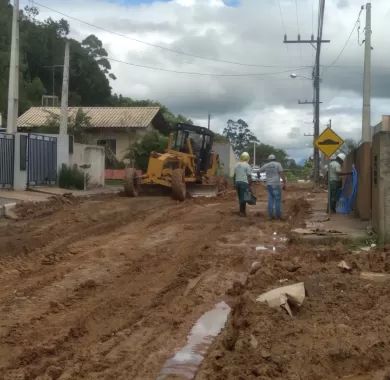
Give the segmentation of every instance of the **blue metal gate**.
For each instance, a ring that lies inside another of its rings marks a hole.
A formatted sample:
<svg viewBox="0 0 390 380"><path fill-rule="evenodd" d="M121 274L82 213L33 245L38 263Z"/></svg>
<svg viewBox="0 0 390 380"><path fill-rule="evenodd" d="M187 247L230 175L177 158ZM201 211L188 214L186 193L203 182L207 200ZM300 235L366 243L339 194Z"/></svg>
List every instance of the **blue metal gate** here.
<svg viewBox="0 0 390 380"><path fill-rule="evenodd" d="M56 184L57 178L57 138L49 136L34 134L28 134L27 153L27 165L28 171L27 177L28 186L37 185L52 185Z"/></svg>
<svg viewBox="0 0 390 380"><path fill-rule="evenodd" d="M14 169L14 135L0 133L0 187L13 187Z"/></svg>

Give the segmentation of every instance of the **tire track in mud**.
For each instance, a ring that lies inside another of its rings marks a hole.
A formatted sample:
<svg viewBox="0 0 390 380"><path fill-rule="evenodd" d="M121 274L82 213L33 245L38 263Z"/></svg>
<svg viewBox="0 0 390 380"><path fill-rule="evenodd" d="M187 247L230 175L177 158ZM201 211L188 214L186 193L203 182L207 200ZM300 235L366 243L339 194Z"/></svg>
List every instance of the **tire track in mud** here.
<svg viewBox="0 0 390 380"><path fill-rule="evenodd" d="M58 241L54 240L24 257L29 268L23 275L23 283L16 276L8 285L8 290L0 299L0 307L9 317L1 317L0 347L0 376L12 378L19 377L29 379L58 372L62 379L90 378L145 379L154 378L163 363L179 343L183 343L192 323L218 298L224 295L227 285L233 281L230 258L214 254L210 248L218 237L226 233L218 213L211 215L207 207L198 207L191 202L179 204L170 201L148 200L147 205L140 203L134 213L124 216L125 211L112 220L109 200L105 206L106 213L100 221L103 226L86 225L84 232L70 227L71 236L65 236ZM35 259L41 255L57 254L58 249L68 249L69 245L75 254L63 253L49 265L43 265ZM200 285L184 296L189 280L211 270L214 276L205 276L205 286ZM69 217L67 211L62 211L46 218L48 229L59 218ZM13 259L4 259L2 265L8 269L12 268ZM82 208L76 212L75 218L83 218ZM119 200L119 204L129 205L127 200ZM101 236L94 236L98 231L104 231ZM17 301L11 289L16 289ZM115 199L111 207L118 206Z"/></svg>

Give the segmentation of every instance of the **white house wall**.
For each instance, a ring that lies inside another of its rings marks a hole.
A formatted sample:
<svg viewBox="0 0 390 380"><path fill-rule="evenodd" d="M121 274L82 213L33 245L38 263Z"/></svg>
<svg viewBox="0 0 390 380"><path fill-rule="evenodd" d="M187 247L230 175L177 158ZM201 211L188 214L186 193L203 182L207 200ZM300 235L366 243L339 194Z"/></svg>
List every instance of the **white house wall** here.
<svg viewBox="0 0 390 380"><path fill-rule="evenodd" d="M223 171L224 175L231 177L233 177L234 173L234 171L237 160L230 143L222 143L218 142L213 144L213 149L219 156L220 162L223 166Z"/></svg>
<svg viewBox="0 0 390 380"><path fill-rule="evenodd" d="M105 168L105 153L104 148L99 146L74 143L73 148L73 154L70 155L70 164L79 166L86 165L90 165L91 168L85 169L89 176L89 184L92 186L104 186L105 176L104 178Z"/></svg>

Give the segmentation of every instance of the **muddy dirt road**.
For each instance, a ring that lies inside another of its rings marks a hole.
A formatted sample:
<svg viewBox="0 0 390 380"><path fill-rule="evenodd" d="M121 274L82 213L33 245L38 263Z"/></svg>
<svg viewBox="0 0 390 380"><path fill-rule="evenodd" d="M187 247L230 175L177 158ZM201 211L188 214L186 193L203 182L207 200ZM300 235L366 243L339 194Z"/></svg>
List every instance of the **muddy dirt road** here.
<svg viewBox="0 0 390 380"><path fill-rule="evenodd" d="M0 379L156 379L166 360L186 343L187 336L195 322L218 302L224 301L234 309L225 330L214 343L198 374L197 379L311 379L362 373L373 371L373 359L380 361L375 371L385 368L389 360L389 324L374 328L375 318L383 318L390 311L383 305L389 289L387 283L363 285L352 275L353 281L337 277L340 273L332 267L349 250L342 245L335 251L323 247L323 255L310 257L310 248L286 241L292 226L301 226L308 208L296 206L306 204L303 198L306 189L293 189L286 193L285 208L289 218L284 222L269 222L265 220L265 192L259 188L260 202L245 220L237 216L234 192L218 199L185 201L178 203L164 197L142 197L135 199L109 196L80 202L74 199L54 203L43 212L33 207L20 210L21 221L0 221ZM302 280L318 272L326 285L333 284L329 292L313 281L313 299L295 324L284 315L253 304L253 296L286 277L288 281ZM333 350L331 360L342 360L331 376L326 377L333 362L321 362L321 355L328 355L322 344L314 363L302 357L308 354L307 342L315 335L315 342L327 341L325 331L342 338L359 336L358 327L372 307L376 310L363 334L370 334L369 344L362 334L344 350ZM261 256L262 269L249 276L250 265ZM364 347L375 347L365 366L358 364L366 351ZM365 311L356 321L351 302ZM368 261L359 257L355 264L368 268ZM252 335L259 345L254 347L247 344ZM266 248L267 253L255 251L259 243ZM292 364L295 353L302 367ZM381 271L389 269L378 261ZM364 291L371 296L358 299ZM345 299L340 293L341 289L349 296ZM348 372L340 370L347 363ZM359 346L360 356L354 353ZM351 285L353 293L346 293Z"/></svg>

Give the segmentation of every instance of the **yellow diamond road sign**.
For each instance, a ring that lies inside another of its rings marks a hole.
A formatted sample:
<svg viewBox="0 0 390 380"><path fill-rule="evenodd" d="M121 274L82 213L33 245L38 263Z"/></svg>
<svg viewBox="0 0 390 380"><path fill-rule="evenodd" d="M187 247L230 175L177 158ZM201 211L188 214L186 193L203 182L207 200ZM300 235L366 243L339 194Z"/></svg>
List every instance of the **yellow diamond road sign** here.
<svg viewBox="0 0 390 380"><path fill-rule="evenodd" d="M323 152L326 156L330 157L331 156L343 145L344 141L341 137L336 134L332 129L328 127L321 134L315 142L316 147Z"/></svg>

